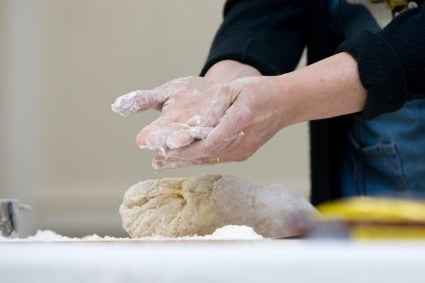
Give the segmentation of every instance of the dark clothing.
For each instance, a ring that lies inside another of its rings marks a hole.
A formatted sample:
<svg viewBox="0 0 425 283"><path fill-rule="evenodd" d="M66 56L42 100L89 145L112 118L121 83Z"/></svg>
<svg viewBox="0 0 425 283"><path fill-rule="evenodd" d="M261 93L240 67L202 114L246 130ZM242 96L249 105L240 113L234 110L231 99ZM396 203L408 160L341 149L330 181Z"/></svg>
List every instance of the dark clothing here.
<svg viewBox="0 0 425 283"><path fill-rule="evenodd" d="M254 66L264 75L277 75L291 71L296 67L305 46L307 49L307 63L312 63L332 55L336 52L348 52L357 60L361 82L368 92L367 102L363 111L357 114L363 119L371 119L381 114L399 109L409 100L424 98L425 88L425 4L398 16L380 32L365 32L348 41L342 35L335 33L329 24L329 0L291 0L282 1L276 0L231 0L226 3L224 10L224 20L214 40L206 63L202 75L214 64L221 60L232 59ZM310 122L311 173L312 187L311 200L315 204L341 196L340 183L340 156L347 137L346 131L350 116L345 116Z"/></svg>

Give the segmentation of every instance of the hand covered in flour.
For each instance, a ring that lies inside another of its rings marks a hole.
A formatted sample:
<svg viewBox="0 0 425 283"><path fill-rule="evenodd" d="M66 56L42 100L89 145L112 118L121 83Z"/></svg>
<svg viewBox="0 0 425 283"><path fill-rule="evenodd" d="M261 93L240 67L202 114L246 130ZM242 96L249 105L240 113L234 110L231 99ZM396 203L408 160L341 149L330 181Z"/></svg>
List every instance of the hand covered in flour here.
<svg viewBox="0 0 425 283"><path fill-rule="evenodd" d="M158 150L159 154L153 159L153 167L158 168L168 168L189 166L203 164L211 164L224 161L239 161L244 160L250 156L279 130L284 126L285 108L281 106L280 96L273 93L279 88L271 77L263 77L259 76L239 79L227 83L223 83L199 77L187 77L174 80L151 90L139 90L118 98L112 106L114 111L124 116L150 108L161 110L160 117L144 128L137 137L137 143L139 147Z"/></svg>
<svg viewBox="0 0 425 283"><path fill-rule="evenodd" d="M362 111L366 102L367 92L360 80L357 62L350 54L342 52L303 68L278 76L263 76L253 67L230 60L220 61L210 68L204 78L198 77L189 77L177 79L151 90L142 90L133 92L118 98L112 106L114 111L124 116L151 108L161 110L161 116L142 130L137 137L138 146L160 151L153 161L154 168L164 168L181 167L202 164L211 164L224 161L241 161L249 157L278 131L286 126L304 121L328 118Z"/></svg>
<svg viewBox="0 0 425 283"><path fill-rule="evenodd" d="M220 119L236 98L238 94L234 89L226 88L223 84L199 77L186 77L171 81L152 90L138 90L118 98L112 106L113 111L125 116L133 113L151 108L161 110L160 117L142 130L137 137L137 145L142 148L146 148L159 151L164 154L168 151L178 149L186 146L197 140L205 139L212 130L218 124Z"/></svg>

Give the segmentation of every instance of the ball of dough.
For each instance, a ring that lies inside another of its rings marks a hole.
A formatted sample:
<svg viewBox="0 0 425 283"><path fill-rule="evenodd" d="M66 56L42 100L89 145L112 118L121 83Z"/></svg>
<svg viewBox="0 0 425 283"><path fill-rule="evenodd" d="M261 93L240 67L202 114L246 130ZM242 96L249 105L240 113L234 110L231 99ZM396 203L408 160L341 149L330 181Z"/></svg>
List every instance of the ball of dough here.
<svg viewBox="0 0 425 283"><path fill-rule="evenodd" d="M167 237L180 237L194 235L205 235L213 233L216 229L228 225L244 225L252 227L256 232L266 237L281 237L295 235L299 232L290 225L291 217L299 215L307 215L314 216L316 212L312 205L301 196L283 185L255 186L237 177L216 175L203 175L198 177L186 178L169 178L143 181L133 186L126 192L120 211L124 228L132 238L159 235Z"/></svg>

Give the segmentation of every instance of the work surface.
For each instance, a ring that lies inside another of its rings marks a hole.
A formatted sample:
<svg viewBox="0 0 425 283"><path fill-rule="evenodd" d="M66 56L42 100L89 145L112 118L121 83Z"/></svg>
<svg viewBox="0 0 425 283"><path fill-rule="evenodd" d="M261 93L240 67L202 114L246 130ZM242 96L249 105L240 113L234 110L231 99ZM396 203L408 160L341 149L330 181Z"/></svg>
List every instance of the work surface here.
<svg viewBox="0 0 425 283"><path fill-rule="evenodd" d="M71 242L49 243L0 243L0 282L191 282L370 282L424 282L425 274L425 242L365 242L302 240L256 240L254 241L142 241L120 242Z"/></svg>

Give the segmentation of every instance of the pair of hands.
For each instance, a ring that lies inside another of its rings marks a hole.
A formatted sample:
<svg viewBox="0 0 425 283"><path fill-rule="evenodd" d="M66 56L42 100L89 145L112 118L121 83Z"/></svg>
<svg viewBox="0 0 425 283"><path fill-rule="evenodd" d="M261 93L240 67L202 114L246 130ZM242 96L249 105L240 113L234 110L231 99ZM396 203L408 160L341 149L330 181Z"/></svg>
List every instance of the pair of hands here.
<svg viewBox="0 0 425 283"><path fill-rule="evenodd" d="M152 164L156 169L181 167L230 161L239 161L244 160L250 156L263 144L282 128L283 120L283 108L272 90L276 89L272 77L265 77L257 76L238 79L224 83L200 77L187 77L174 80L151 90L138 90L118 98L112 106L113 111L125 116L148 109L156 109L161 111L160 117L141 130L137 137L137 145L142 148L157 150L158 154L154 158Z"/></svg>
<svg viewBox="0 0 425 283"><path fill-rule="evenodd" d="M174 80L151 90L139 90L117 98L111 109L124 116L152 108L162 111L160 117L144 128L137 137L137 143L139 147L157 150L158 154L153 161L153 168L172 168L231 161L240 161L245 160L282 128L298 122L333 117L361 111L366 103L367 93L360 80L357 63L350 54L342 52L308 66L286 74L268 77L262 76L255 68L233 61L222 61L213 66L207 73L205 78L197 77L187 77ZM224 77L230 81L221 81Z"/></svg>

